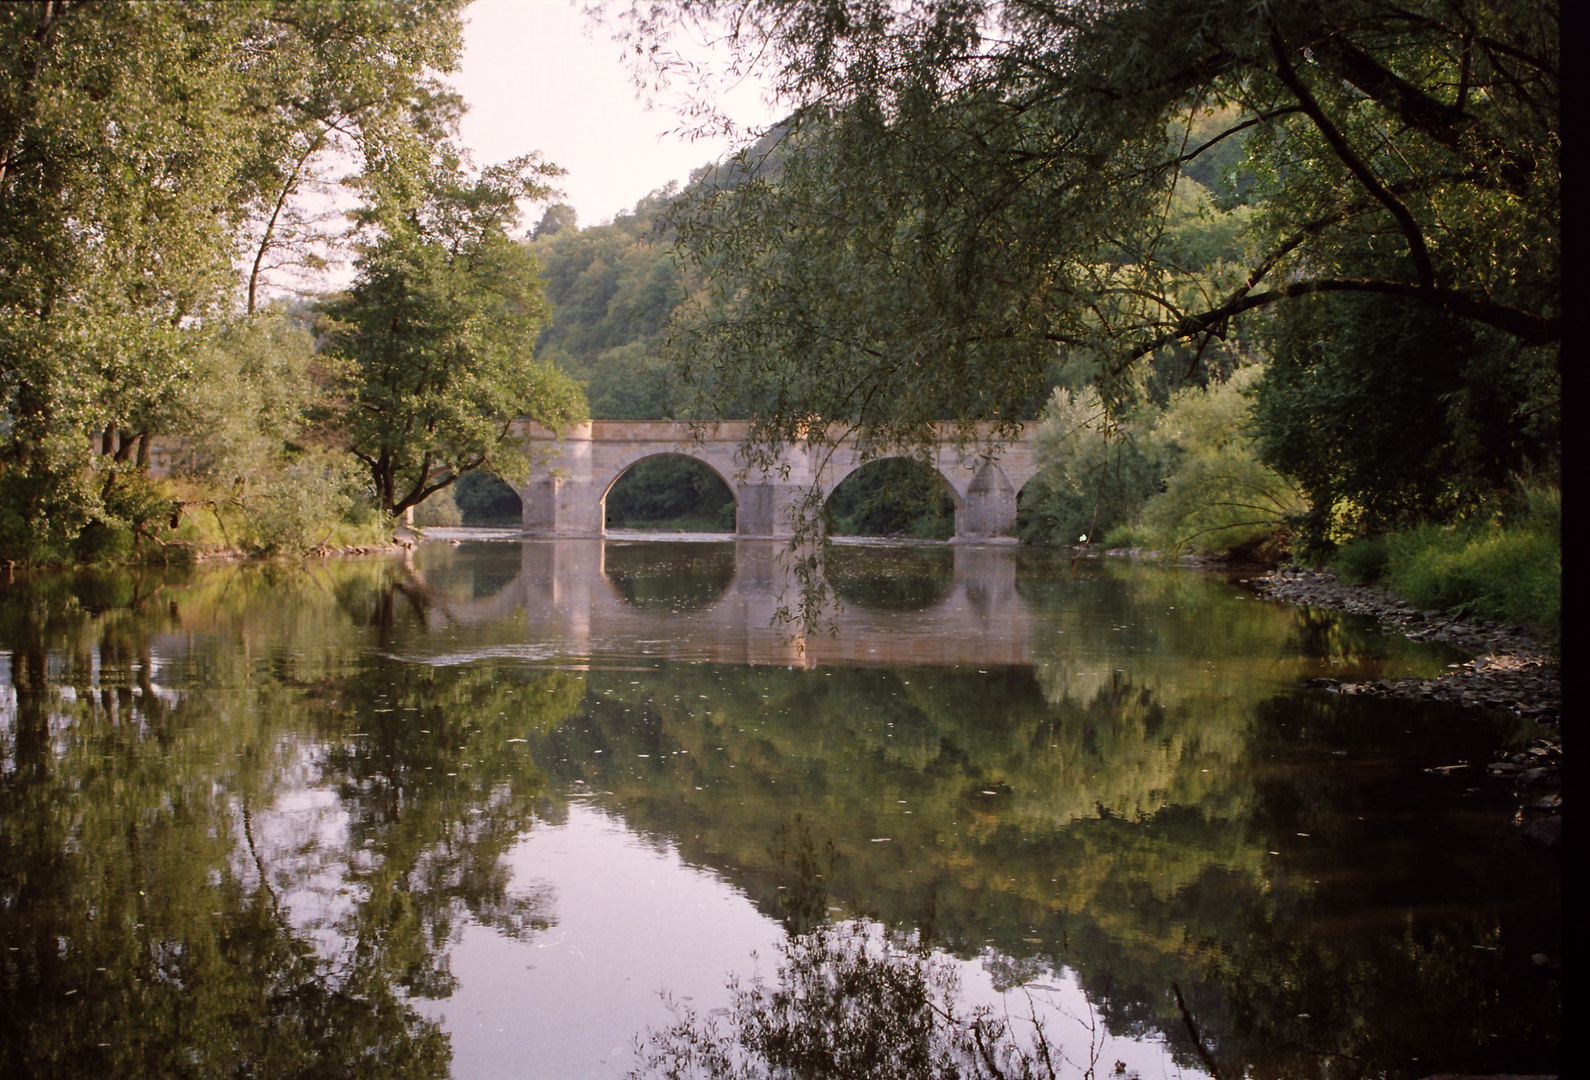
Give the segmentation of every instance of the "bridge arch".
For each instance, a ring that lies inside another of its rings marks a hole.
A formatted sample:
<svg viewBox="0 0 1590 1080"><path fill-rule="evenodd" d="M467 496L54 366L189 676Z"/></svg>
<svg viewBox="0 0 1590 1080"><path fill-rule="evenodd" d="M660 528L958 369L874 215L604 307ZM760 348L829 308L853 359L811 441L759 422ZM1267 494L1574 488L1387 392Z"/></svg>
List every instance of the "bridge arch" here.
<svg viewBox="0 0 1590 1080"><path fill-rule="evenodd" d="M734 531L739 508L732 479L698 456L676 450L662 450L654 453L645 453L620 466L604 488L600 503L603 508L603 525L623 525L623 520L692 517L706 523L717 520L706 532ZM632 482L641 488L625 487ZM615 507L614 495L620 496Z"/></svg>
<svg viewBox="0 0 1590 1080"><path fill-rule="evenodd" d="M906 454L878 456L864 462L853 462L824 476L823 505L833 520L847 531L857 535L881 535L927 514L931 500L942 515L941 522L952 532L965 507L965 496L955 488L954 480L933 463L924 462L918 457ZM859 501L857 495L871 488L871 495Z"/></svg>
<svg viewBox="0 0 1590 1080"><path fill-rule="evenodd" d="M815 489L825 500L843 478L871 461L850 438L839 438L837 445L817 450L802 442L785 447L772 470L750 470L740 452L750 427L746 421L722 421L703 432L678 423L595 421L573 426L561 435L523 423L516 432L546 459L545 469L520 488L524 504L523 531L531 537L598 537L605 535L604 503L614 482L638 461L669 452L702 462L727 481L737 504L736 535L743 539L788 539L793 536L793 513ZM956 540L1010 542L1015 523L1017 490L1038 470L1032 456L1037 425L1031 424L1003 437L988 424L974 430L972 439L947 428L932 458L932 466L944 478L956 507Z"/></svg>
<svg viewBox="0 0 1590 1080"><path fill-rule="evenodd" d="M674 457L692 461L708 469L729 488L731 495L734 494L735 481L732 475L726 475L711 461L704 456L692 453L687 446L669 450L644 449L622 457L599 484L602 499L605 500L620 479L638 465L646 461Z"/></svg>

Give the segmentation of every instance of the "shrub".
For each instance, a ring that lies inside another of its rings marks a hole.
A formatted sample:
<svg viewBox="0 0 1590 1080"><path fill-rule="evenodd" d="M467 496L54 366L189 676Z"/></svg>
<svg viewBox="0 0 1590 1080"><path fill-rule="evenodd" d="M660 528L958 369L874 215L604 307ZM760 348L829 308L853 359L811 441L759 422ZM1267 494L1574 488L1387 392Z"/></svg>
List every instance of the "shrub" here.
<svg viewBox="0 0 1590 1080"><path fill-rule="evenodd" d="M1039 434L1037 452L1044 469L1025 487L1020 504L1019 531L1025 540L1055 539L1065 543L1106 535L1115 527L1135 522L1147 499L1154 491L1163 466L1156 447L1140 438L1134 425L1118 423L1107 415L1097 392L1091 388L1077 393L1061 387L1051 396Z"/></svg>
<svg viewBox="0 0 1590 1080"><path fill-rule="evenodd" d="M1250 411L1249 394L1264 370L1254 365L1235 372L1228 381L1205 388L1188 388L1176 394L1154 425L1151 437L1162 460L1171 463L1162 488L1143 508L1142 521L1158 546L1170 550L1191 546L1213 551L1252 547L1283 531L1306 504L1294 484L1259 461L1255 445L1245 430Z"/></svg>
<svg viewBox="0 0 1590 1080"><path fill-rule="evenodd" d="M1560 637L1561 573L1560 534L1533 519L1509 526L1491 523L1467 528L1428 526L1386 537L1389 553L1385 582L1393 592L1421 608L1447 611L1463 608L1482 618L1524 623L1538 628L1550 643Z"/></svg>
<svg viewBox="0 0 1590 1080"><path fill-rule="evenodd" d="M1376 537L1356 541L1346 544L1337 549L1331 563L1331 568L1336 577L1346 583L1356 585L1380 580L1387 567L1389 558L1389 549L1385 538Z"/></svg>
<svg viewBox="0 0 1590 1080"><path fill-rule="evenodd" d="M1430 524L1380 537L1354 541L1338 548L1331 566L1338 576L1352 584L1379 579L1391 592L1423 609L1445 611L1465 609L1476 617L1532 625L1552 647L1560 640L1561 576L1561 496L1556 486L1536 486L1521 492L1515 513L1446 525Z"/></svg>
<svg viewBox="0 0 1590 1080"><path fill-rule="evenodd" d="M414 508L414 521L416 525L424 527L455 527L463 523L463 516L455 498L453 488L449 487L435 493Z"/></svg>

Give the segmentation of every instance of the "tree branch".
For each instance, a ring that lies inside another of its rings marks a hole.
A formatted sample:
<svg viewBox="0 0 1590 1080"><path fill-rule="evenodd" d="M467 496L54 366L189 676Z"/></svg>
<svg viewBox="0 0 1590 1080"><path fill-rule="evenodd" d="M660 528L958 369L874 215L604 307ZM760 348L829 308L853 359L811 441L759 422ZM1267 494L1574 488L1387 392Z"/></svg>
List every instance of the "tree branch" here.
<svg viewBox="0 0 1590 1080"><path fill-rule="evenodd" d="M1374 293L1422 300L1453 314L1497 328L1531 345L1546 345L1561 340L1562 320L1560 316L1546 316L1472 297L1456 290L1442 287L1430 288L1417 283L1372 279L1330 279L1326 278L1293 282L1263 293L1251 294L1245 288L1219 307L1183 319L1168 331L1133 348L1128 357L1135 360L1169 343L1208 331L1237 314L1283 300L1319 293L1345 292Z"/></svg>
<svg viewBox="0 0 1590 1080"><path fill-rule="evenodd" d="M1388 211L1398 223L1407 239L1411 255L1422 287L1433 288L1436 284L1435 270L1421 230L1408 207L1382 184L1371 168L1353 149L1342 132L1331 120L1292 66L1286 54L1286 47L1277 30L1272 29L1270 37L1271 50L1275 60L1278 78L1293 94L1337 156L1354 176Z"/></svg>

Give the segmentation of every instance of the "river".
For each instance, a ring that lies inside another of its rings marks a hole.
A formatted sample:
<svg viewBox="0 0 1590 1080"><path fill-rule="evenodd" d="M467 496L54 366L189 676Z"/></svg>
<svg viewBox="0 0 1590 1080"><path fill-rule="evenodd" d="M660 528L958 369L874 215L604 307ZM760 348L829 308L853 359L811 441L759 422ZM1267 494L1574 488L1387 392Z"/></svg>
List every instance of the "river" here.
<svg viewBox="0 0 1590 1080"><path fill-rule="evenodd" d="M19 577L0 596L0 1077L308 1076L598 1078L664 1075L669 1054L705 1053L749 1032L752 1057L823 1032L833 1052L903 1056L907 1044L964 1054L972 1030L1064 1077L1342 1077L1557 1071L1560 1041L1561 865L1520 843L1514 793L1440 772L1532 738L1527 721L1304 688L1316 676L1354 681L1440 673L1461 654L1385 634L1355 616L1266 602L1216 574L1009 547L856 545L836 548L825 571L838 601L817 628L779 621L792 582L772 543L530 540L429 541L410 553L303 565L243 564ZM926 1034L895 1017L917 991L960 1021Z"/></svg>

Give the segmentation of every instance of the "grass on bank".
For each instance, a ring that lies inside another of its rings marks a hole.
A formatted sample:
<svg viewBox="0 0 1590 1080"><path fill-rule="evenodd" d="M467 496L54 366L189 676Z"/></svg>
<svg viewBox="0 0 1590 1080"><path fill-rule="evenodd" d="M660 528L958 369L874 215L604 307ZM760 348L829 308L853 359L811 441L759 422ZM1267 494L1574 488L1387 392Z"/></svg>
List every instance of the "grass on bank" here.
<svg viewBox="0 0 1590 1080"><path fill-rule="evenodd" d="M1430 525L1346 544L1337 550L1331 565L1338 578L1350 584L1375 583L1424 610L1451 611L1463 609L1480 618L1533 626L1553 648L1560 641L1561 597L1561 497L1559 488L1531 489L1521 512L1498 520L1464 522L1447 526Z"/></svg>

